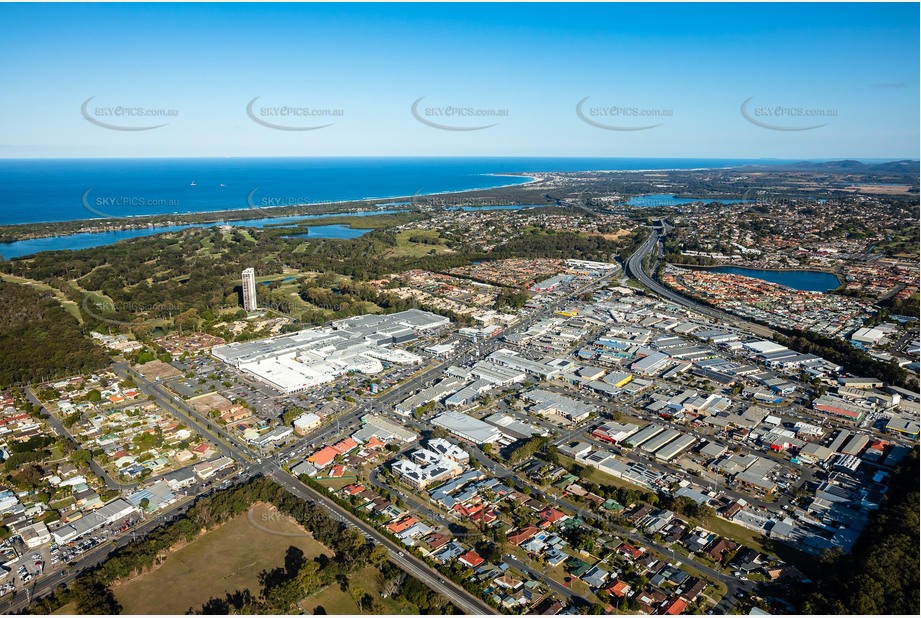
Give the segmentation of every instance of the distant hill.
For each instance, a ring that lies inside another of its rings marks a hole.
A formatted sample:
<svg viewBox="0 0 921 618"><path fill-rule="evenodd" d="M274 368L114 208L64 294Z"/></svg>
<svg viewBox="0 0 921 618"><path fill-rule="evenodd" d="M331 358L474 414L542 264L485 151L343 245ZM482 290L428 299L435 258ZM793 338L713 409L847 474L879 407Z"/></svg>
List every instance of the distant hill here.
<svg viewBox="0 0 921 618"><path fill-rule="evenodd" d="M775 165L770 165L771 170L782 171L805 171L850 174L868 174L909 175L917 177L921 174L921 163L916 160L902 160L879 163L865 163L860 161L847 159L849 160L840 160L819 162L815 161L805 161ZM762 168L765 166L756 166Z"/></svg>
<svg viewBox="0 0 921 618"><path fill-rule="evenodd" d="M877 163L865 163L855 160L841 160L839 161L817 162L803 162L797 163L792 166L800 169L820 171L839 171L847 173L919 173L919 161L905 160Z"/></svg>

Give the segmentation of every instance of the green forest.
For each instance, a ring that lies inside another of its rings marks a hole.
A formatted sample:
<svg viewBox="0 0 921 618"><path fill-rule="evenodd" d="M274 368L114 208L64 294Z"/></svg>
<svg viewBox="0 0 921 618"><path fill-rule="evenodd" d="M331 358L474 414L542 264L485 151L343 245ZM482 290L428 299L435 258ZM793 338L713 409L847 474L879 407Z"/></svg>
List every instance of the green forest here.
<svg viewBox="0 0 921 618"><path fill-rule="evenodd" d="M34 383L40 380L96 371L106 366L109 361L103 350L85 337L77 320L63 309L50 293L44 293L24 285L0 281L0 388L16 384Z"/></svg>

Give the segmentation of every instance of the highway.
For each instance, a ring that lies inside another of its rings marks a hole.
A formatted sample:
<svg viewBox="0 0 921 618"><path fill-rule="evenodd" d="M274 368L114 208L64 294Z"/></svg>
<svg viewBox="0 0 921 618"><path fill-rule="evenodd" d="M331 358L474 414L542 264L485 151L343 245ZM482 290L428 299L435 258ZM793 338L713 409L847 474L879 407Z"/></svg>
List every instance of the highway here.
<svg viewBox="0 0 921 618"><path fill-rule="evenodd" d="M676 292L656 281L646 273L643 267L643 263L648 255L658 248L659 241L665 237L658 231L654 229L643 245L633 253L626 263L626 272L656 294L679 305L716 320L723 324L747 331L759 337L770 338L778 334L773 330L765 326L746 321L721 310L700 303Z"/></svg>

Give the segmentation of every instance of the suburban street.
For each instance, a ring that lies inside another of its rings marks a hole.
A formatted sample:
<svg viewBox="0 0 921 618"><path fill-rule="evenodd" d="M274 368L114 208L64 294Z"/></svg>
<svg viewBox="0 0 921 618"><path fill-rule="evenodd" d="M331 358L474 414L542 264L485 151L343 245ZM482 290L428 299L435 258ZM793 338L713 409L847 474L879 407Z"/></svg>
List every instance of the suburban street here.
<svg viewBox="0 0 921 618"><path fill-rule="evenodd" d="M253 447L194 410L179 397L167 390L166 384L149 380L122 361L113 365L116 375L134 380L142 394L153 399L166 410L210 439L223 455L231 457L241 466L241 474L269 476L299 498L319 503L336 519L358 527L366 537L383 545L389 550L391 561L452 601L466 613L494 614L494 609L456 584L445 579L435 570L412 555L368 524L286 472L281 466L338 437L343 430L356 425L361 416L371 413L393 414L394 405L427 385L449 364L465 365L484 358L501 346L498 340L490 339L477 343L460 343L454 353L422 370L406 381L376 396L361 399L348 412L337 414L335 419L271 456L264 456ZM144 534L160 523L162 515L137 528L132 535L95 549L82 557L74 567L42 579L33 586L32 595L46 594L55 588L70 581L82 570L103 561L108 553L128 543L136 534ZM616 534L653 548L677 562L687 565L727 585L729 592L720 604L725 610L735 602L735 595L742 587L739 581L682 556L631 531L611 525ZM695 310L716 317L716 312L680 297L648 278L641 269L642 259L657 246L659 235L654 232L627 263L627 269L652 290ZM595 280L531 313L528 317L505 331L506 335L524 331L537 321L551 314L579 295L608 283L616 273L611 273ZM483 467L501 479L512 479L516 486L528 486L533 495L549 503L559 500L518 477L513 472L487 456L478 447L468 445L469 452ZM508 563L535 577L550 589L575 604L585 604L585 600L559 582L511 557ZM450 527L450 521L420 500L381 483L375 473L368 481L379 489L396 490L407 504L435 522ZM132 489L135 485L118 483L93 461L94 470L114 489ZM566 507L589 523L596 515L567 502ZM413 425L424 432L432 428L410 417L396 420ZM50 422L60 434L69 436L62 423L52 415ZM21 596L12 607L23 608L27 600ZM30 399L37 405L42 405L30 390ZM582 431L585 427L579 427L569 435Z"/></svg>

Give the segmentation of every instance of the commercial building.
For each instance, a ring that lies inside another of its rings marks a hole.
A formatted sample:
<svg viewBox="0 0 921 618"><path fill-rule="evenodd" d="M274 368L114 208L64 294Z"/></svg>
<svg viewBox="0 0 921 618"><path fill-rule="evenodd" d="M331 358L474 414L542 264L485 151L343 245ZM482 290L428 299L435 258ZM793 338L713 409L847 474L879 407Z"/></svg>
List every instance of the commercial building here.
<svg viewBox="0 0 921 618"><path fill-rule="evenodd" d="M531 360L518 354L519 353L503 348L494 352L487 357L490 361L498 365L510 368L545 380L549 380L558 377L561 373L560 369L543 362Z"/></svg>
<svg viewBox="0 0 921 618"><path fill-rule="evenodd" d="M279 426L274 429L251 440L250 443L257 447L262 448L283 440L292 435L294 431L292 427L284 426Z"/></svg>
<svg viewBox="0 0 921 618"><path fill-rule="evenodd" d="M107 503L98 510L56 530L52 534L54 541L59 544L70 542L105 526L126 518L139 515L139 510L124 499L118 498Z"/></svg>
<svg viewBox="0 0 921 618"><path fill-rule="evenodd" d="M423 490L433 483L440 482L455 477L464 471L464 464L469 456L465 451L446 441L442 440L437 442L434 440L429 443L429 448L420 448L410 453L408 457L398 460L392 464L392 470L402 482L418 490Z"/></svg>
<svg viewBox="0 0 921 618"><path fill-rule="evenodd" d="M448 376L437 383L407 398L395 406L395 411L405 416L410 414L419 407L431 402L436 402L441 400L460 389L465 383L463 379Z"/></svg>
<svg viewBox="0 0 921 618"><path fill-rule="evenodd" d="M352 438L357 441L363 443L367 443L370 439L375 438L384 442L397 441L405 443L410 443L415 441L418 436L413 432L379 415L365 415L360 419L363 423L363 427L353 434Z"/></svg>
<svg viewBox="0 0 921 618"><path fill-rule="evenodd" d="M383 363L410 365L421 363L422 358L407 351L388 347L414 339L427 332L449 324L449 319L428 312L413 309L388 315L367 315L336 321L329 327L308 329L293 333L247 342L240 342L216 347L211 350L212 355L230 365L246 372L275 388L287 393L294 393L329 382L350 371L373 374L383 371Z"/></svg>
<svg viewBox="0 0 921 618"><path fill-rule="evenodd" d="M631 423L624 424L613 422L609 422L601 425L592 431L592 435L596 438L603 441L616 444L621 442L638 431L639 426Z"/></svg>
<svg viewBox="0 0 921 618"><path fill-rule="evenodd" d="M38 522L24 527L17 530L17 533L27 548L34 549L51 541L51 534L44 522Z"/></svg>
<svg viewBox="0 0 921 618"><path fill-rule="evenodd" d="M561 275L557 275L534 284L530 287L531 291L538 292L545 292L552 291L559 287L562 284L573 278L571 276Z"/></svg>
<svg viewBox="0 0 921 618"><path fill-rule="evenodd" d="M321 425L321 418L313 413L307 412L297 417L293 422L293 428L299 435L303 435L317 428Z"/></svg>
<svg viewBox="0 0 921 618"><path fill-rule="evenodd" d="M551 414L561 416L574 423L580 422L588 418L594 409L594 407L574 399L553 392L540 389L534 389L521 395L526 401L534 402L529 409L532 413L543 415Z"/></svg>
<svg viewBox="0 0 921 618"><path fill-rule="evenodd" d="M213 475L234 465L234 460L227 456L204 462L193 466L193 471L200 479L205 480L213 476Z"/></svg>
<svg viewBox="0 0 921 618"><path fill-rule="evenodd" d="M167 481L161 480L145 488L140 489L127 497L128 502L140 509L151 512L168 505L175 501L176 497L170 485Z"/></svg>
<svg viewBox="0 0 921 618"><path fill-rule="evenodd" d="M257 303L256 290L255 273L253 268L247 268L242 273L242 284L243 302L244 310L249 311L256 311L258 307Z"/></svg>

